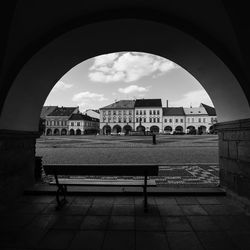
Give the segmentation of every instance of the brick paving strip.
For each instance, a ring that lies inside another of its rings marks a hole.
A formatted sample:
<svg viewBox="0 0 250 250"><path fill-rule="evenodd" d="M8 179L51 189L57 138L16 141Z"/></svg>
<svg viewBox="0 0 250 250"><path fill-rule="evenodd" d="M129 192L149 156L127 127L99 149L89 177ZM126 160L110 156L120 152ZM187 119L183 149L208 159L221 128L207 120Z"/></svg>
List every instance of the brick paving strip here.
<svg viewBox="0 0 250 250"><path fill-rule="evenodd" d="M159 176L149 178L155 179L158 187L177 187L175 186L184 187L214 187L219 185L219 164L203 164L181 165L173 165L169 164L167 165L163 165L159 166ZM79 178L98 180L116 180L118 181L126 179L142 179L145 177L133 177L128 176L123 178L114 176L90 176L82 177ZM44 183L48 183L49 179L43 175Z"/></svg>

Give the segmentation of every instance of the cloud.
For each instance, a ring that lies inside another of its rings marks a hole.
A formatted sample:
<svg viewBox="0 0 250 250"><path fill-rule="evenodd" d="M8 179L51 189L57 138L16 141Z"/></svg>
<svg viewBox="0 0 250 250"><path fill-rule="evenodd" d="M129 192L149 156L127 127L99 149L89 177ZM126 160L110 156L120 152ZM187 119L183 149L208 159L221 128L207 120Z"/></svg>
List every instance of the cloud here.
<svg viewBox="0 0 250 250"><path fill-rule="evenodd" d="M128 52L124 53L114 53L95 57L93 65L90 68L89 76L90 80L98 82L102 82L107 83L120 81L127 82L132 82L140 79L140 78L154 74L154 77L164 74L169 71L176 68L178 66L171 61L161 57L150 54L145 53L133 52Z"/></svg>
<svg viewBox="0 0 250 250"><path fill-rule="evenodd" d="M53 87L52 91L65 90L66 90L73 87L73 84L69 84L62 81L58 81L54 87Z"/></svg>
<svg viewBox="0 0 250 250"><path fill-rule="evenodd" d="M183 95L183 98L180 99L176 101L170 102L170 106L177 106L190 107L191 104L193 108L194 107L197 107L202 103L209 105L214 106L209 96L205 90L194 90L196 91L191 91Z"/></svg>
<svg viewBox="0 0 250 250"><path fill-rule="evenodd" d="M85 92L81 92L76 94L72 97L72 101L76 102L78 106L79 106L82 111L88 109L95 108L99 108L98 103L101 102L108 100L109 99L105 98L103 94L94 93L87 91Z"/></svg>
<svg viewBox="0 0 250 250"><path fill-rule="evenodd" d="M131 85L129 86L124 88L120 88L117 90L121 93L125 94L138 93L148 92L149 90L149 88L142 87L135 85Z"/></svg>

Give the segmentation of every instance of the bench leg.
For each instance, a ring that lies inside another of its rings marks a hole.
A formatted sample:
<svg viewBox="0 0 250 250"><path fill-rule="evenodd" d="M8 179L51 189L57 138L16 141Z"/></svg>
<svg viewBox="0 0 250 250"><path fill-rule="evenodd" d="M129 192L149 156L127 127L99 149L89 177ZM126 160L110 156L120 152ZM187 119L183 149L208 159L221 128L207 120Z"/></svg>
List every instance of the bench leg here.
<svg viewBox="0 0 250 250"><path fill-rule="evenodd" d="M56 209L57 210L61 209L67 202L66 198L67 186L65 185L60 185L59 184L58 189L56 193L57 206ZM64 198L60 199L60 195L64 196L62 197Z"/></svg>
<svg viewBox="0 0 250 250"><path fill-rule="evenodd" d="M145 174L144 181L143 191L144 193L144 212L147 212L148 211L148 207L147 204L148 206L147 201L147 177Z"/></svg>

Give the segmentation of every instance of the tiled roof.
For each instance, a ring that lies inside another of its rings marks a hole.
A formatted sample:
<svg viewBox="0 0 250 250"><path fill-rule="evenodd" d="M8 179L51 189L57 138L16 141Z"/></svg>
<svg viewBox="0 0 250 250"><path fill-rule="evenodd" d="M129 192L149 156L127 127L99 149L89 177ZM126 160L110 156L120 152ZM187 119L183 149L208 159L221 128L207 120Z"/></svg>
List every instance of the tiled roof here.
<svg viewBox="0 0 250 250"><path fill-rule="evenodd" d="M69 119L70 120L78 121L81 120L94 121L99 122L99 119L91 117L87 115L85 115L78 113L80 114L72 114Z"/></svg>
<svg viewBox="0 0 250 250"><path fill-rule="evenodd" d="M162 104L161 99L136 99L135 106L136 107L162 107Z"/></svg>
<svg viewBox="0 0 250 250"><path fill-rule="evenodd" d="M83 114L79 114L81 113L77 114L72 114L69 118L69 120L84 120L84 118Z"/></svg>
<svg viewBox="0 0 250 250"><path fill-rule="evenodd" d="M184 111L186 115L207 115L207 113L206 109L202 106L198 107L196 107L184 108Z"/></svg>
<svg viewBox="0 0 250 250"><path fill-rule="evenodd" d="M46 119L44 118L48 115L58 107L56 106L43 106L40 116L42 119Z"/></svg>
<svg viewBox="0 0 250 250"><path fill-rule="evenodd" d="M53 111L47 116L69 116L79 107L58 107Z"/></svg>
<svg viewBox="0 0 250 250"><path fill-rule="evenodd" d="M102 108L101 107L101 111L103 109L133 109L134 107L135 101L133 100L122 100L118 101Z"/></svg>
<svg viewBox="0 0 250 250"><path fill-rule="evenodd" d="M211 116L216 116L216 111L214 107L209 106L202 103L201 104L205 109L208 115Z"/></svg>
<svg viewBox="0 0 250 250"><path fill-rule="evenodd" d="M183 107L166 107L168 108L163 108L163 116L183 116L185 115Z"/></svg>

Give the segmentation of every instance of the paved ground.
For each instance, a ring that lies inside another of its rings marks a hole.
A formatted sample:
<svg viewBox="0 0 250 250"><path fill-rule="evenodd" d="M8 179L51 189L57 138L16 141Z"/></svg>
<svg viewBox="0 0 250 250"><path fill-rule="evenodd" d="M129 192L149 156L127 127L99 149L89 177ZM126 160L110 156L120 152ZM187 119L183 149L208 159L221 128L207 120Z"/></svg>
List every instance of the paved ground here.
<svg viewBox="0 0 250 250"><path fill-rule="evenodd" d="M56 203L54 196L39 196L24 196L14 208L0 214L0 250L17 249L21 250L36 249L47 249L122 250L224 250L249 250L250 242L250 216L247 216L242 208L225 196L197 197L175 196L177 197L155 196L149 197L149 212L144 214L142 197L138 196L72 196L68 198L69 203L60 211L55 210Z"/></svg>
<svg viewBox="0 0 250 250"><path fill-rule="evenodd" d="M157 184L160 186L182 185L211 186L218 185L219 181L218 176L218 137L215 135L181 135L177 136L171 135L161 135L157 137L157 145L152 145L152 136L59 136L43 137L37 140L36 154L43 157L43 163L87 163L94 164L105 163L109 164L114 163L154 163L160 165L160 173L156 180Z"/></svg>

